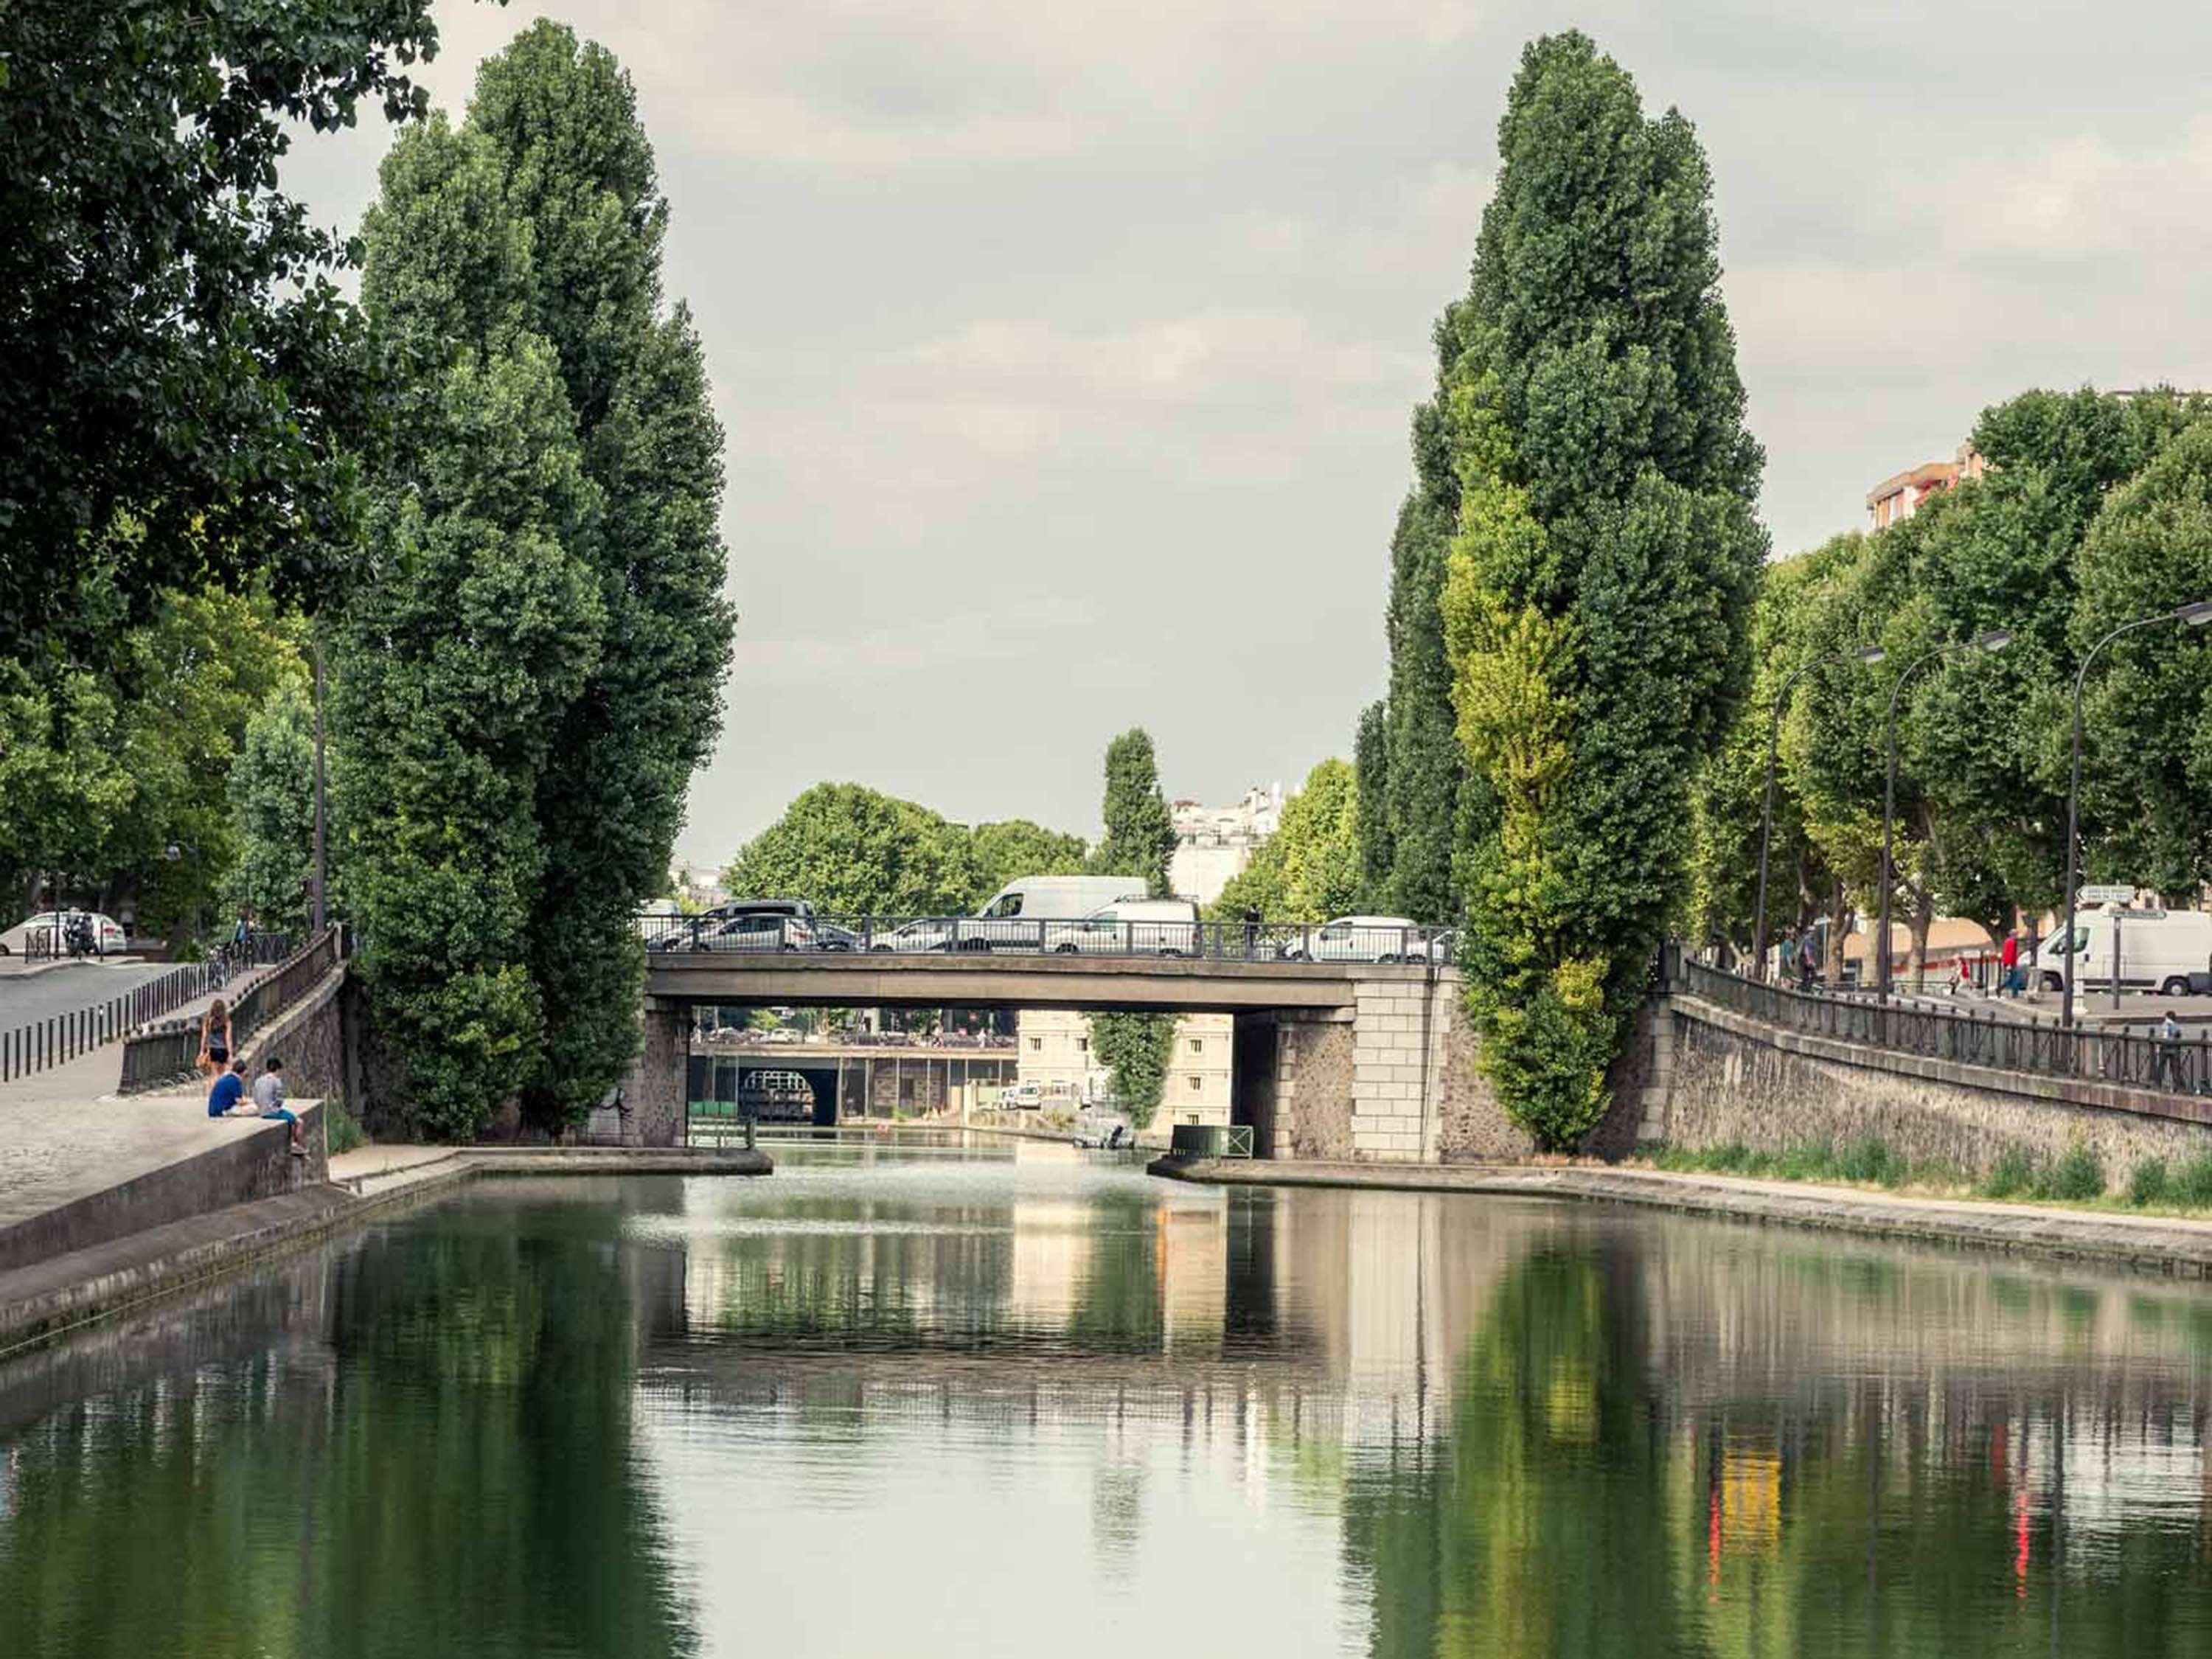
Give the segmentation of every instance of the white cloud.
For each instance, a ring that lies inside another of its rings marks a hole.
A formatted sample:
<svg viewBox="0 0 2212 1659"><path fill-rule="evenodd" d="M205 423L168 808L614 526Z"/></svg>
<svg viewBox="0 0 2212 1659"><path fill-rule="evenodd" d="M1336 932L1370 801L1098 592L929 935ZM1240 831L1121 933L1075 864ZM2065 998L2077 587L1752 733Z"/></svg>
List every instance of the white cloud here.
<svg viewBox="0 0 2212 1659"><path fill-rule="evenodd" d="M2073 134L2026 155L1987 156L1966 163L1944 182L1948 249L1960 256L1988 253L2049 258L2165 251L2180 244L2203 250L2212 240L2212 115L2197 115L2169 141L2126 149L2091 131Z"/></svg>

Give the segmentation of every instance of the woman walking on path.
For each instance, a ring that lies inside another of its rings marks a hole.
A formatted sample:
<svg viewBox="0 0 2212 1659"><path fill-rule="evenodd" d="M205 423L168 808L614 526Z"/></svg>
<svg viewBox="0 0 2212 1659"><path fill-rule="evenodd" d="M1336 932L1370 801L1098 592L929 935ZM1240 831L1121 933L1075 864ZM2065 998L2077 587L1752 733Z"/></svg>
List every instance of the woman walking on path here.
<svg viewBox="0 0 2212 1659"><path fill-rule="evenodd" d="M217 1078L228 1069L233 1047L232 1025L228 1005L220 997L213 1000L204 1016L202 1042L196 1062L204 1076Z"/></svg>

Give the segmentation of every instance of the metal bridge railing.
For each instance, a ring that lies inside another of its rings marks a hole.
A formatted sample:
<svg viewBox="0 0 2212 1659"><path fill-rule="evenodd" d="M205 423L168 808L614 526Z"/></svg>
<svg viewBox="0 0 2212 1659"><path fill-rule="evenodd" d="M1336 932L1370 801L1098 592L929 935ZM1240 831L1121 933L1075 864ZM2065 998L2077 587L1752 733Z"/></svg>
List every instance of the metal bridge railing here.
<svg viewBox="0 0 2212 1659"><path fill-rule="evenodd" d="M1903 1054L2013 1072L2185 1094L2212 1094L2212 1032L2176 1041L2133 1031L2075 1027L1963 1010L1942 1010L1855 996L1806 993L1742 976L1683 956L1670 946L1662 975L1665 987L1778 1028Z"/></svg>
<svg viewBox="0 0 2212 1659"><path fill-rule="evenodd" d="M65 1063L163 1018L174 1009L222 987L237 973L281 959L292 950L292 940L280 933L258 933L243 945L228 945L205 962L185 964L96 1005L0 1031L0 1083L13 1081Z"/></svg>
<svg viewBox="0 0 2212 1659"><path fill-rule="evenodd" d="M1254 1156L1253 1128L1249 1125L1206 1125L1182 1123L1170 1126L1170 1155L1176 1158L1249 1159Z"/></svg>
<svg viewBox="0 0 2212 1659"><path fill-rule="evenodd" d="M1348 925L1169 920L1124 921L976 917L901 917L747 915L730 916L710 914L696 916L645 915L637 923L648 952L859 952L904 955L962 953L1184 958L1236 962L1398 963L1448 964L1453 960L1454 931L1407 925Z"/></svg>
<svg viewBox="0 0 2212 1659"><path fill-rule="evenodd" d="M243 991L229 1006L231 1032L236 1052L272 1019L301 999L336 966L342 954L339 929L331 927L283 960L276 969ZM118 1092L134 1092L190 1078L193 1071L202 1041L202 1018L193 1015L131 1035L125 1044Z"/></svg>

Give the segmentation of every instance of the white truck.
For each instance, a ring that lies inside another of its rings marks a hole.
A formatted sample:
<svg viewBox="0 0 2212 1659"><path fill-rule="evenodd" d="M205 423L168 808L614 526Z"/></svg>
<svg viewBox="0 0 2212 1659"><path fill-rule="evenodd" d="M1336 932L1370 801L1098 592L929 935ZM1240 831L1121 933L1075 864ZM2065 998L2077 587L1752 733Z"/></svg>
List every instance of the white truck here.
<svg viewBox="0 0 2212 1659"><path fill-rule="evenodd" d="M1031 876L1010 882L980 908L975 917L961 920L953 929L949 948L965 951L1012 950L1036 951L1048 948L1048 925L1076 923L1109 905L1147 897L1147 884L1142 876Z"/></svg>
<svg viewBox="0 0 2212 1659"><path fill-rule="evenodd" d="M2070 939L2065 928L2057 928L2038 948L2035 971L2044 990L2062 991L2069 975L2074 975L2075 995L2112 987L2117 953L2118 982L2123 989L2149 990L2168 996L2182 996L2212 971L2212 912L2135 908L2112 905L2076 911Z"/></svg>

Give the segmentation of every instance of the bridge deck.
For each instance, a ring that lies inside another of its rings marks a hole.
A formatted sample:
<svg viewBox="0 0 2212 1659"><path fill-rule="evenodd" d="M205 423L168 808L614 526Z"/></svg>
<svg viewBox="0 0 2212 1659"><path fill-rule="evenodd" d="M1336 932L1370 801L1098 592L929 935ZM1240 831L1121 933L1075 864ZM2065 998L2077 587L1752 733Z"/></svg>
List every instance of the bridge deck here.
<svg viewBox="0 0 2212 1659"><path fill-rule="evenodd" d="M1141 1012L1350 1011L1363 981L1415 985L1454 971L1418 963L1249 962L1170 957L1121 957L983 952L891 954L867 952L658 952L647 957L647 994L672 1002L870 1007L1013 1007Z"/></svg>

